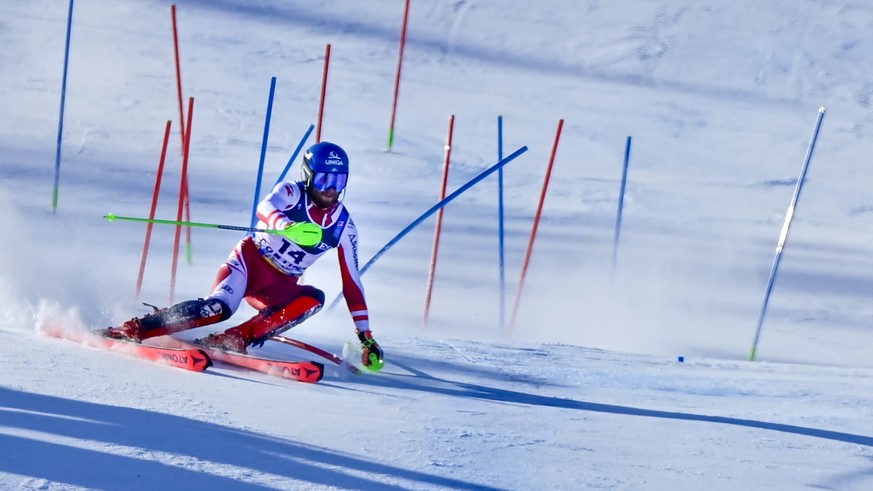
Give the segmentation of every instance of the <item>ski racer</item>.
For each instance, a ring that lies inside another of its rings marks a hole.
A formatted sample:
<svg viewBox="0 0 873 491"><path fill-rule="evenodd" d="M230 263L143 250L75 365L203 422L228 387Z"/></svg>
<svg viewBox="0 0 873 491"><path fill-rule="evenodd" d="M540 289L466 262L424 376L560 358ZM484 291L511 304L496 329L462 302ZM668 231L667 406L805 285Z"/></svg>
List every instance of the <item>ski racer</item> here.
<svg viewBox="0 0 873 491"><path fill-rule="evenodd" d="M309 147L303 157L301 181L280 183L257 206L256 212L262 228L282 230L302 222L316 223L322 230L322 240L313 246L302 246L280 235L257 232L242 239L235 247L218 271L211 294L206 297L182 302L104 330L103 335L113 338L137 341L209 325L229 319L244 299L259 313L236 327L198 339L194 343L208 348L245 353L247 346L261 346L269 337L283 332L303 322L323 307L326 297L320 289L298 282L306 269L328 250L337 249L344 295L363 349L362 362L368 369L377 370L383 366L383 352L370 331L368 310L358 268L357 249L358 233L355 225L341 199L349 174L349 160L345 151L335 143L321 142Z"/></svg>

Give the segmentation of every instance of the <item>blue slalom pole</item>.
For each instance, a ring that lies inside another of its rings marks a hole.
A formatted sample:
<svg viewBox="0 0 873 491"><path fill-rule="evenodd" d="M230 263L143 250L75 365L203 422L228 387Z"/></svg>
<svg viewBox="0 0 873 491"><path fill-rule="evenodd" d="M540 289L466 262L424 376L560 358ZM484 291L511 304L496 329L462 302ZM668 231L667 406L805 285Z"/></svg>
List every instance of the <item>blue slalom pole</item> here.
<svg viewBox="0 0 873 491"><path fill-rule="evenodd" d="M250 226L254 229L257 222L256 211L258 205L264 165L270 125L272 109L277 78L275 76L271 78L271 82L265 121L264 132L262 142L260 158L256 184L254 194L253 206L251 216L251 221Z"/></svg>
<svg viewBox="0 0 873 491"><path fill-rule="evenodd" d="M277 180L274 186L282 182L290 168L293 164L302 148L312 132L315 127L316 126L311 124L298 144L291 157Z"/></svg>
<svg viewBox="0 0 873 491"><path fill-rule="evenodd" d="M505 332L505 240L504 217L504 199L503 176L503 168L498 169L498 212L499 242L499 294L500 298L499 307L499 319L501 332ZM498 160L503 160L503 120L502 116L498 116Z"/></svg>
<svg viewBox="0 0 873 491"><path fill-rule="evenodd" d="M613 244L612 265L612 274L614 278L616 266L623 209L623 204L626 187L627 173L628 169L632 137L628 135L626 142L622 174L619 194L617 214Z"/></svg>
<svg viewBox="0 0 873 491"><path fill-rule="evenodd" d="M780 235L776 250L775 257L771 269L765 293L764 301L757 321L757 325L752 346L750 352L748 360L755 361L757 347L759 340L770 297L777 273L781 258L784 246L787 240L794 213L811 159L825 112L825 107L820 107L817 120L813 134L809 143L804 162L785 219Z"/></svg>
<svg viewBox="0 0 873 491"><path fill-rule="evenodd" d="M472 179L452 193L434 205L411 223L387 243L359 270L362 275L383 255L401 239L425 220L472 187L528 150L527 146L523 146L505 158L499 161ZM332 310L342 296L341 292L330 304L328 310Z"/></svg>
<svg viewBox="0 0 873 491"><path fill-rule="evenodd" d="M63 69L60 105L55 167L54 181L52 197L52 211L56 212L58 202L59 186L59 180L61 157L62 140L65 106L65 101L70 48L72 15L73 13L74 0L70 0L68 14L65 48L64 64Z"/></svg>

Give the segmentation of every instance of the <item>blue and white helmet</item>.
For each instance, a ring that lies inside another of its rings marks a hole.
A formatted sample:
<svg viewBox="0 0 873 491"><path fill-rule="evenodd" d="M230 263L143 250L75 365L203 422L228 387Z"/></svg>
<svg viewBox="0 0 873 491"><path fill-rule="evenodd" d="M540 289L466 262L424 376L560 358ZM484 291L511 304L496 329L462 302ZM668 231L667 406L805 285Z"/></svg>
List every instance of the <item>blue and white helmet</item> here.
<svg viewBox="0 0 873 491"><path fill-rule="evenodd" d="M303 156L301 175L307 189L314 187L320 191L325 191L332 187L339 193L343 191L347 182L349 169L349 161L346 152L338 145L328 142L321 142L313 145L307 149Z"/></svg>

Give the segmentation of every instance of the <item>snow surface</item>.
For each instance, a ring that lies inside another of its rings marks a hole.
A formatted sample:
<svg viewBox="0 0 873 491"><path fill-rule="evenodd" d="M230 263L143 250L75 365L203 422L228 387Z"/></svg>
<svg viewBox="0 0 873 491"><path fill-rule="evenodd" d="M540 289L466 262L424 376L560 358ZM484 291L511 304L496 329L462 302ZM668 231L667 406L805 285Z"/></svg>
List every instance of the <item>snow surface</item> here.
<svg viewBox="0 0 873 491"><path fill-rule="evenodd" d="M175 218L181 165L170 3L156 0L77 1L74 10L58 210L51 203L68 1L35 0L0 4L0 227L0 488L5 489L796 489L864 490L873 488L873 360L870 356L873 282L873 200L870 196L873 7L859 0L688 1L467 0L412 2L393 152L386 147L404 1L188 0L177 1L183 92L195 99L190 160L191 217L194 221L244 225L249 223L271 76L277 80L264 172L265 189L277 178L309 125L316 123L326 44L332 49L322 137L346 147L354 170L345 200L358 224L363 262L437 201L449 115L456 117L448 191L456 189L498 160L497 117L503 115L504 155L526 145L529 150L505 168L506 255L504 324L499 293L497 175L488 178L446 207L429 324L421 326L435 220L432 216L385 254L364 276L374 331L388 354L384 373L355 377L330 367L321 384L305 385L219 365L201 375L45 337L36 328L47 319L82 328L116 324L148 310L133 297L145 226L101 219L104 214L147 216L166 120L174 120L158 217ZM779 234L820 106L828 108L764 323L756 363L747 361ZM193 264L179 263L175 300L205 295L238 233L193 229ZM167 305L174 227L155 227L141 301ZM290 334L339 353L354 334L348 314L343 306L315 317ZM558 120L565 121L516 322L508 325ZM612 271L613 239L625 141L633 137L617 267ZM335 258L327 257L306 275L332 299L340 290ZM306 357L288 346L267 345L262 354Z"/></svg>

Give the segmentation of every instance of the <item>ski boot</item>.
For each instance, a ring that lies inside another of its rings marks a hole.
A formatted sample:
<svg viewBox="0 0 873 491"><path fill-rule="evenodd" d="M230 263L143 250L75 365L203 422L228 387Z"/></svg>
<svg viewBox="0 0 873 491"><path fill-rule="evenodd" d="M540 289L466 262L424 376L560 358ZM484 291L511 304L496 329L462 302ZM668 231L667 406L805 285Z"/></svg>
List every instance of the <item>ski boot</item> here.
<svg viewBox="0 0 873 491"><path fill-rule="evenodd" d="M95 331L98 335L109 338L119 340L138 343L142 341L140 334L142 327L142 323L139 318L134 318L125 322L121 326L115 327L111 327Z"/></svg>
<svg viewBox="0 0 873 491"><path fill-rule="evenodd" d="M243 354L247 354L246 347L247 343L242 334L237 328L232 328L223 332L210 334L206 337L194 340L194 344L205 348L238 353Z"/></svg>

